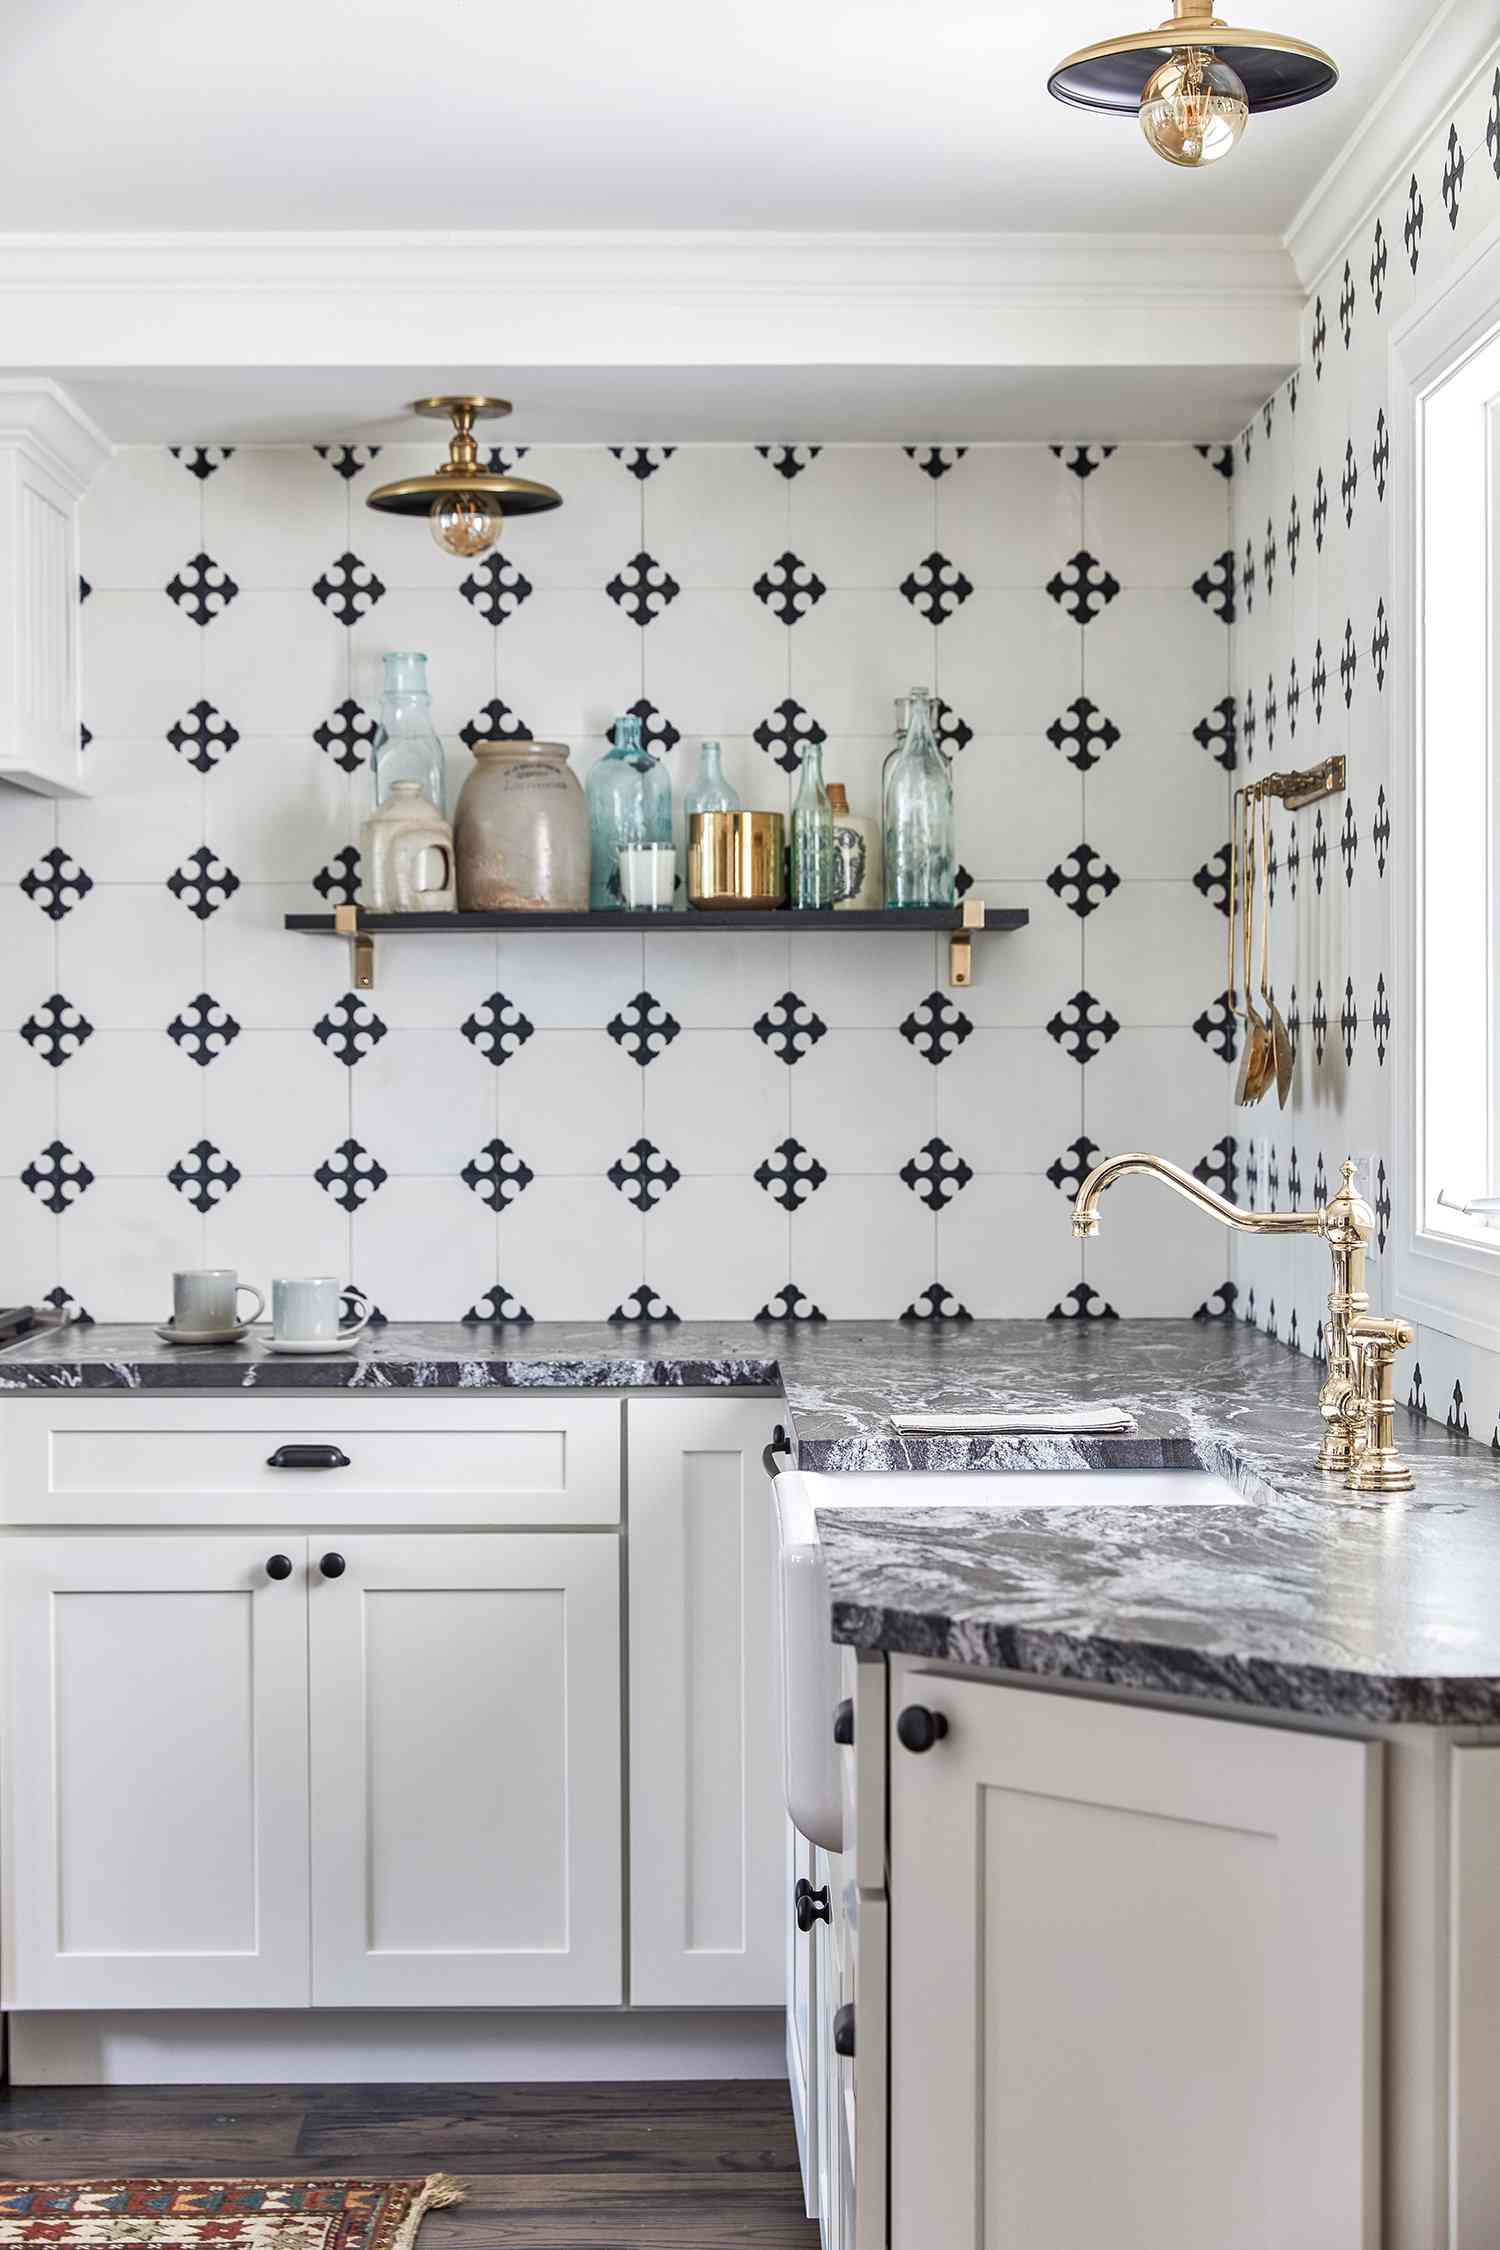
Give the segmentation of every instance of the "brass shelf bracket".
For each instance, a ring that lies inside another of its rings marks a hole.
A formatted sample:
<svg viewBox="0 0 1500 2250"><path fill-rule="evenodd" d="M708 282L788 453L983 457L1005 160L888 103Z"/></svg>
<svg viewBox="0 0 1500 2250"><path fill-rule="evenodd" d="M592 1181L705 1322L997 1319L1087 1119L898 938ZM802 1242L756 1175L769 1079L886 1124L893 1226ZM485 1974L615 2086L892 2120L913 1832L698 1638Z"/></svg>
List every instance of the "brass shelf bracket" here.
<svg viewBox="0 0 1500 2250"><path fill-rule="evenodd" d="M971 987L973 980L973 965L972 932L986 927L986 909L983 900L965 897L961 906L962 926L950 936L948 985L952 988Z"/></svg>
<svg viewBox="0 0 1500 2250"><path fill-rule="evenodd" d="M1277 797L1292 811L1301 809L1327 797L1343 793L1346 787L1346 759L1343 753L1331 755L1312 768L1273 773L1247 786L1252 798Z"/></svg>
<svg viewBox="0 0 1500 2250"><path fill-rule="evenodd" d="M359 928L357 907L352 904L340 904L335 908L334 925L336 934L348 938L350 942L353 988L360 991L373 990L375 982L374 937Z"/></svg>

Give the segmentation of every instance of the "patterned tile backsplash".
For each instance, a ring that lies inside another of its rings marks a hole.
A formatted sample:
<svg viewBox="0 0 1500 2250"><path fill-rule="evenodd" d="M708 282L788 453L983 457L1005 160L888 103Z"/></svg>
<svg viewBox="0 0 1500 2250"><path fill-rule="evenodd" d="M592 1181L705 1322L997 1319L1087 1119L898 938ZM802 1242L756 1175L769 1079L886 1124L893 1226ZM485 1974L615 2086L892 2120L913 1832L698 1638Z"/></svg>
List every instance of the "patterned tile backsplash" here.
<svg viewBox="0 0 1500 2250"><path fill-rule="evenodd" d="M348 1273L390 1318L1120 1316L1233 1312L1226 1238L1148 1186L1121 1192L1088 1252L1069 1237L1067 1198L1096 1151L1155 1147L1239 1192L1246 1153L1228 1129L1223 838L1237 742L1229 679L1236 550L1300 497L1303 587L1316 579L1314 538L1348 537L1331 450L1332 523L1315 533L1312 488L1291 478L1291 415L1279 403L1230 542L1231 462L1223 447L957 445L531 448L524 470L558 486L566 504L466 571L412 525L365 509L369 486L427 464L430 447L162 448L119 452L85 503L84 704L93 795L61 804L0 792L0 1033L12 1042L0 1121L1 1295L70 1302L98 1320L161 1317L174 1265ZM1031 909L1026 931L980 940L972 989L947 991L942 945L929 936L673 931L384 939L373 992L355 994L343 945L284 931L283 914L354 899L382 654L425 649L455 792L478 738L527 734L566 740L585 774L619 710L638 712L682 790L710 733L746 803L787 807L809 739L858 809L874 809L898 692L934 682L955 767L963 880L989 901ZM1300 735L1349 732L1331 609L1321 689L1300 641L1268 654L1269 617L1291 617L1291 557L1261 566L1248 677L1308 664ZM1343 1056L1343 977L1300 996L1304 1036ZM1343 838L1302 831L1303 884L1343 891ZM1376 1070L1376 982L1362 966L1351 1078ZM1357 784L1359 882L1379 882L1367 761ZM1369 599L1352 594L1361 692L1375 695ZM1362 408L1357 527L1379 506ZM1257 688L1260 758L1273 726Z"/></svg>
<svg viewBox="0 0 1500 2250"><path fill-rule="evenodd" d="M1362 1188L1377 1212L1377 1251L1386 1252L1393 1224L1393 1061L1403 1030L1392 1010L1393 904L1388 877L1393 817L1388 679L1393 629L1389 552L1392 436L1386 353L1394 323L1441 290L1445 269L1500 219L1500 46L1452 109L1445 112L1313 289L1304 318L1300 364L1238 439L1232 488L1237 581L1234 668L1245 775L1347 753L1348 796L1273 819L1272 985L1299 1047L1294 1096L1285 1113L1264 1107L1237 1125L1246 1184L1261 1209L1318 1202L1347 1152L1362 1158ZM1398 1371L1412 1408L1500 1446L1500 1358L1425 1326ZM1320 1352L1326 1256L1318 1244L1241 1241L1236 1268L1242 1314L1311 1355ZM1378 1255L1370 1294L1377 1310L1401 1313Z"/></svg>

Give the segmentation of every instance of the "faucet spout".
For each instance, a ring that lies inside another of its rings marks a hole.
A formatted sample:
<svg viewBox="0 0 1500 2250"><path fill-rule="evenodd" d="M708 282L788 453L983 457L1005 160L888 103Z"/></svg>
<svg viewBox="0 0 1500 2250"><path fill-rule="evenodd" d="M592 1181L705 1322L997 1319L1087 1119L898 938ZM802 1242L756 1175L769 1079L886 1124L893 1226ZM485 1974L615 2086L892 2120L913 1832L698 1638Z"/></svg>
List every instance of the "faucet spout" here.
<svg viewBox="0 0 1500 2250"><path fill-rule="evenodd" d="M1120 1177L1137 1172L1154 1177L1225 1225L1236 1230L1269 1234L1301 1234L1322 1232L1321 1212L1263 1213L1247 1211L1224 1198L1192 1174L1165 1159L1150 1154L1132 1153L1108 1158L1093 1169L1079 1188L1073 1211L1072 1233L1081 1239L1096 1236L1099 1230L1098 1204L1104 1192Z"/></svg>

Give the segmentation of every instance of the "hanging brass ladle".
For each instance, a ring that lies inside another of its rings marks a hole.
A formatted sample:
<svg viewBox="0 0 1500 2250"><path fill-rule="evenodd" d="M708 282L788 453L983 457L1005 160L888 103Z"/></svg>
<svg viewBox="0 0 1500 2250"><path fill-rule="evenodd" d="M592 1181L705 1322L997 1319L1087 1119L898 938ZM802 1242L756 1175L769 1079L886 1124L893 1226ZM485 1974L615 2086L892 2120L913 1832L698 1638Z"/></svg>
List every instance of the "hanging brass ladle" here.
<svg viewBox="0 0 1500 2250"><path fill-rule="evenodd" d="M1257 882L1256 861L1255 801L1249 788L1236 792L1235 828L1243 843L1240 888L1242 908L1242 978L1243 1016L1248 1029L1235 1094L1237 1106L1250 1106L1262 1099L1274 1077L1275 1061L1271 1031L1255 1010L1252 992L1253 926ZM1231 968L1233 952L1234 924L1231 910L1230 935Z"/></svg>
<svg viewBox="0 0 1500 2250"><path fill-rule="evenodd" d="M1280 1108L1285 1108L1291 1088L1295 1060L1288 1029L1269 988L1269 925L1270 903L1269 880L1269 826L1265 797L1257 792L1260 826L1262 894L1262 925L1259 988L1261 999L1267 1011L1272 1060L1272 1071Z"/></svg>

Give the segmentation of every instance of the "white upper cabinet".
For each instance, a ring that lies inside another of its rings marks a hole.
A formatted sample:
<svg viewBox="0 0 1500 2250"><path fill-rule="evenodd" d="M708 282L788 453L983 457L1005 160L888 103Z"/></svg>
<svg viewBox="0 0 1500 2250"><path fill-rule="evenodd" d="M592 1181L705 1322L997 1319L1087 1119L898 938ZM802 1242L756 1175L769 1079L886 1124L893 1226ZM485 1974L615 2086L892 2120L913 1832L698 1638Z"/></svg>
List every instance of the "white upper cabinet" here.
<svg viewBox="0 0 1500 2250"><path fill-rule="evenodd" d="M78 504L93 475L111 451L108 441L57 385L43 379L0 377L0 778L48 795L85 794L80 731L78 637L79 585Z"/></svg>

